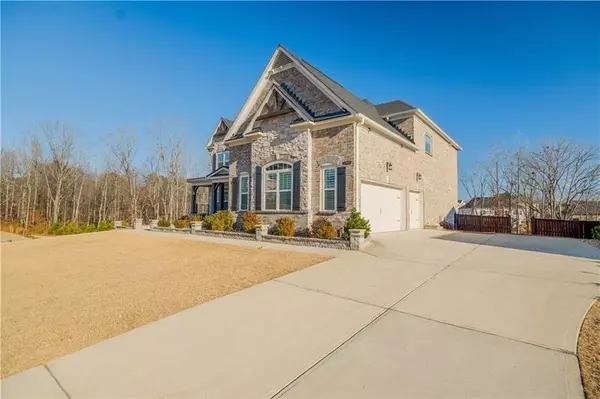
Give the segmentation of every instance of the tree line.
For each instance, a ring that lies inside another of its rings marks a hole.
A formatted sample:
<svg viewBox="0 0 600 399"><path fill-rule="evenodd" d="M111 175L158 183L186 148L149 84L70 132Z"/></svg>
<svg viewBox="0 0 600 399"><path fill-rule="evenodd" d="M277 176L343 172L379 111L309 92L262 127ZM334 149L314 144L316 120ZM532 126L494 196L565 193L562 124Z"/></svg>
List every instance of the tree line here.
<svg viewBox="0 0 600 399"><path fill-rule="evenodd" d="M486 198L491 199L490 205L485 205L485 201L478 201L479 207L491 208L496 215L501 216L508 214L514 215L517 210L527 221L532 217L556 219L569 219L586 211L585 204L599 204L600 198L600 152L598 146L579 143L569 139L544 140L534 148L524 146L514 149L508 149L496 146L492 148L486 161L478 163L469 169L461 171L460 182L470 198ZM481 214L481 209L475 209L475 214ZM504 201L497 201L502 197Z"/></svg>
<svg viewBox="0 0 600 399"><path fill-rule="evenodd" d="M0 220L5 223L17 223L27 231L31 226L55 223L99 224L103 221L126 220L132 223L137 218L174 220L187 213L190 205L190 195L185 178L187 170L184 160L183 135L179 130L159 126L154 133L155 143L152 152L146 161L140 161L139 141L136 135L121 127L106 137L106 150L109 155L101 167L90 168L87 151L99 152L98 148L83 148L80 143L81 136L71 124L58 121L49 121L36 128L19 146L1 149L0 194Z"/></svg>

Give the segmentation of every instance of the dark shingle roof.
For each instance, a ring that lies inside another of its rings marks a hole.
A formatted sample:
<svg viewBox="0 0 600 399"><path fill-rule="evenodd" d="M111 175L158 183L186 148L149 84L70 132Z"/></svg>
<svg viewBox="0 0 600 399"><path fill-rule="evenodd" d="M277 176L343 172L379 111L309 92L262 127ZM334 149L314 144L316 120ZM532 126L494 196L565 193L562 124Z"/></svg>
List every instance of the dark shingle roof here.
<svg viewBox="0 0 600 399"><path fill-rule="evenodd" d="M313 75L356 112L360 113L386 127L387 127L396 134L400 135L412 141L412 140L399 132L382 119L376 107L367 101L359 99L339 84L311 65L303 59L298 59Z"/></svg>
<svg viewBox="0 0 600 399"><path fill-rule="evenodd" d="M379 114L382 116L388 115L405 111L415 109L412 105L399 100L394 100L396 101L392 101L375 105L375 107Z"/></svg>
<svg viewBox="0 0 600 399"><path fill-rule="evenodd" d="M225 118L222 118L223 121L229 130L233 124L234 122L234 120L229 119Z"/></svg>

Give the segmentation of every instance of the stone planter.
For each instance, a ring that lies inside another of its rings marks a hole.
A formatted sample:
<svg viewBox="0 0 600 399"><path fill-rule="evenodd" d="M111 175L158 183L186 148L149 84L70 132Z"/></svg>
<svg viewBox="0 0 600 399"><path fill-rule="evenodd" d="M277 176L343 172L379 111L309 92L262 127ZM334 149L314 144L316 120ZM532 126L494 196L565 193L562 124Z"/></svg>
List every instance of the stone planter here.
<svg viewBox="0 0 600 399"><path fill-rule="evenodd" d="M196 231L201 231L202 229L202 222L200 221L193 221L191 222L190 223L191 229L193 232Z"/></svg>
<svg viewBox="0 0 600 399"><path fill-rule="evenodd" d="M256 240L261 241L262 241L264 235L265 237L268 233L268 229L269 225L264 224L260 224L255 226L255 234Z"/></svg>
<svg viewBox="0 0 600 399"><path fill-rule="evenodd" d="M115 229L123 227L122 221L120 220L118 221L114 221L114 227Z"/></svg>
<svg viewBox="0 0 600 399"><path fill-rule="evenodd" d="M153 219L151 220L150 221L150 228L153 229L157 228L158 226L158 219Z"/></svg>
<svg viewBox="0 0 600 399"><path fill-rule="evenodd" d="M139 218L134 220L134 229L142 229L143 219Z"/></svg>

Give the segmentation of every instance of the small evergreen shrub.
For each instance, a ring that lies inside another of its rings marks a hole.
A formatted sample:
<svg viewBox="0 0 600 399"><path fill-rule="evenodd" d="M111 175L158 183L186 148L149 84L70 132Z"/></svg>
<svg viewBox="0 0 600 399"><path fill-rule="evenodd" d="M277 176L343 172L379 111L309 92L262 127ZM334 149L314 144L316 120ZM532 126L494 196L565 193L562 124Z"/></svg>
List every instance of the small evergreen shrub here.
<svg viewBox="0 0 600 399"><path fill-rule="evenodd" d="M190 228L190 220L186 219L180 219L175 221L174 220L174 224L175 228Z"/></svg>
<svg viewBox="0 0 600 399"><path fill-rule="evenodd" d="M125 228L129 227L128 221L126 220L122 220L122 227Z"/></svg>
<svg viewBox="0 0 600 399"><path fill-rule="evenodd" d="M101 220L97 228L97 231L105 231L114 229L114 224L112 221L108 221L104 220L102 222Z"/></svg>
<svg viewBox="0 0 600 399"><path fill-rule="evenodd" d="M592 239L596 240L600 240L600 224L592 229L591 234Z"/></svg>
<svg viewBox="0 0 600 399"><path fill-rule="evenodd" d="M216 231L233 231L234 220L233 213L229 211L223 210L224 211L219 211L209 217L205 218L205 222L206 228Z"/></svg>
<svg viewBox="0 0 600 399"><path fill-rule="evenodd" d="M321 218L317 218L312 224L311 229L313 237L324 239L334 239L336 236L336 231L332 224L327 219Z"/></svg>
<svg viewBox="0 0 600 399"><path fill-rule="evenodd" d="M84 224L80 226L80 230L85 233L90 233L98 231L96 225L92 224Z"/></svg>
<svg viewBox="0 0 600 399"><path fill-rule="evenodd" d="M158 227L169 228L171 224L169 220L163 219L159 219L158 223Z"/></svg>
<svg viewBox="0 0 600 399"><path fill-rule="evenodd" d="M244 232L249 233L255 233L256 225L261 224L261 220L260 218L256 213L252 212L245 212L242 218L242 228Z"/></svg>
<svg viewBox="0 0 600 399"><path fill-rule="evenodd" d="M352 208L350 214L345 223L342 238L347 240L350 238L350 234L349 229L365 229L365 238L369 236L371 231L370 226L369 220L365 219L355 208Z"/></svg>
<svg viewBox="0 0 600 399"><path fill-rule="evenodd" d="M295 225L294 221L290 218L288 217L284 217L279 219L276 221L276 229L277 235L282 236L293 237L295 234Z"/></svg>
<svg viewBox="0 0 600 399"><path fill-rule="evenodd" d="M57 235L61 235L62 233L63 227L64 227L62 223L58 222L54 222L50 224L48 231L49 234Z"/></svg>

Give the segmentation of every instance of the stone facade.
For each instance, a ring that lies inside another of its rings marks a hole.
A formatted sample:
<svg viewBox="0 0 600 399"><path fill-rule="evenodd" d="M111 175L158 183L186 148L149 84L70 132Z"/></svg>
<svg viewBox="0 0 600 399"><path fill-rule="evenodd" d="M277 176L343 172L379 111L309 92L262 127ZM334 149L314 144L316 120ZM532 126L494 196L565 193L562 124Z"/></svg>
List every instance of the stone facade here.
<svg viewBox="0 0 600 399"><path fill-rule="evenodd" d="M311 183L312 187L310 224L314 219L322 217L328 219L337 229L342 228L350 211L355 205L355 195L354 128L353 124L339 126L312 132L312 164ZM322 212L322 166L346 167L346 212Z"/></svg>
<svg viewBox="0 0 600 399"><path fill-rule="evenodd" d="M339 111L340 109L337 105L326 96L299 71L295 68L291 68L278 73L272 76L273 81L279 84L284 83L290 87L294 93L306 103L317 115L321 115Z"/></svg>
<svg viewBox="0 0 600 399"><path fill-rule="evenodd" d="M457 150L441 136L437 134L419 118L413 115L412 122L415 143L419 150L415 152L407 148L363 127L359 127L359 162L360 178L391 185L403 187L408 191L417 191L421 193L423 204L423 213L422 217L424 226L437 225L450 214L457 201L458 182L457 171ZM432 138L432 154L425 154L425 134L430 134ZM392 171L386 171L386 162L392 162ZM417 181L417 173L421 173L421 179ZM406 121L402 124L410 125Z"/></svg>

